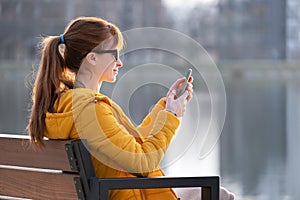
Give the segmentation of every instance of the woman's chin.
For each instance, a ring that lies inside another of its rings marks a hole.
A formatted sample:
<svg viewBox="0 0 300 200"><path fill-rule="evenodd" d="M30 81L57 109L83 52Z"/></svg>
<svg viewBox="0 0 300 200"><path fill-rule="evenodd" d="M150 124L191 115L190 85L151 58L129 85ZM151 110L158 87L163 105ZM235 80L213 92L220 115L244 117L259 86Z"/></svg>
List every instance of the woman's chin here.
<svg viewBox="0 0 300 200"><path fill-rule="evenodd" d="M116 82L116 77L113 78L109 80L107 80L107 82L112 83Z"/></svg>

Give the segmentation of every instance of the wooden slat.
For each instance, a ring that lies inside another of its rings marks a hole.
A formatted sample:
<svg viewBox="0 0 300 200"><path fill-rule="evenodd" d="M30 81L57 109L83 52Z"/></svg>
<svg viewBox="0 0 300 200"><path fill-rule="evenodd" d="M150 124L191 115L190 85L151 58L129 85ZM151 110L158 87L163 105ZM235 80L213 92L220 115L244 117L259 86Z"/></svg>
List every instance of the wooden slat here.
<svg viewBox="0 0 300 200"><path fill-rule="evenodd" d="M12 169L8 169L0 168L0 193L1 195L34 199L59 199L63 200L74 199L78 199L75 187L74 181L74 177L78 177L78 175L57 173L47 173L32 171L25 171Z"/></svg>
<svg viewBox="0 0 300 200"><path fill-rule="evenodd" d="M46 145L44 149L40 150L34 150L30 145L29 139L24 138L24 136L19 137L15 135L11 135L10 138L0 134L0 165L8 165L39 168L52 169L67 171L72 171L70 166L65 148L65 144L70 143L72 140L50 140L44 141Z"/></svg>

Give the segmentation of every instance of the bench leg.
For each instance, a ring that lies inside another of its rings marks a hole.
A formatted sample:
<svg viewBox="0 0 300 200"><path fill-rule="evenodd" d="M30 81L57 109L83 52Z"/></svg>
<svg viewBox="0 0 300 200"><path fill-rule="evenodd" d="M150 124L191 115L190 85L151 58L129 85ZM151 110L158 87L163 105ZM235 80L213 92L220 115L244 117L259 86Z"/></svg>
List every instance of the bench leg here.
<svg viewBox="0 0 300 200"><path fill-rule="evenodd" d="M202 187L201 190L201 200L211 200L211 188L209 187Z"/></svg>
<svg viewBox="0 0 300 200"><path fill-rule="evenodd" d="M99 191L100 195L98 196L100 196L100 200L109 200L109 188L105 187L105 185L103 184L101 185L100 183Z"/></svg>

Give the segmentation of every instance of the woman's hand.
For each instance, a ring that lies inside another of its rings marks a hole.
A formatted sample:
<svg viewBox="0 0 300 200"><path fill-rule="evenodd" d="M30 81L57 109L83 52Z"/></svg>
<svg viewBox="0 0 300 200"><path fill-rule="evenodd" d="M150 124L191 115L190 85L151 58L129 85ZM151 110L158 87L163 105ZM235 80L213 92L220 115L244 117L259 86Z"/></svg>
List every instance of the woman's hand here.
<svg viewBox="0 0 300 200"><path fill-rule="evenodd" d="M193 91L193 84L192 86L193 79L194 78L190 77L185 91L183 95L179 97L177 96L179 93L182 87L185 80L185 78L178 79L170 88L166 96L166 110L172 113L176 114L176 116L181 117L184 115L186 108L186 104L191 100Z"/></svg>

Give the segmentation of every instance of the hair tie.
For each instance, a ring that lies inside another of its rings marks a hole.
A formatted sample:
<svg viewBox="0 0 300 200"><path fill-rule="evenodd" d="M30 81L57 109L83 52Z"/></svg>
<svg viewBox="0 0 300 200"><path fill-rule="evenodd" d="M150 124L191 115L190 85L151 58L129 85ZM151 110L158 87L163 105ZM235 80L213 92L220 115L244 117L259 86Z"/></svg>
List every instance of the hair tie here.
<svg viewBox="0 0 300 200"><path fill-rule="evenodd" d="M65 43L65 39L63 34L61 34L60 37L60 44L64 44Z"/></svg>

